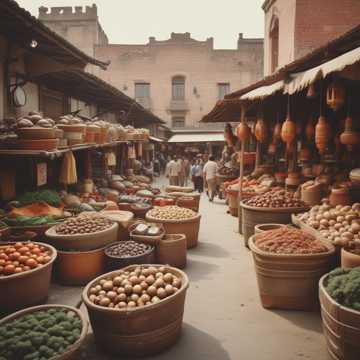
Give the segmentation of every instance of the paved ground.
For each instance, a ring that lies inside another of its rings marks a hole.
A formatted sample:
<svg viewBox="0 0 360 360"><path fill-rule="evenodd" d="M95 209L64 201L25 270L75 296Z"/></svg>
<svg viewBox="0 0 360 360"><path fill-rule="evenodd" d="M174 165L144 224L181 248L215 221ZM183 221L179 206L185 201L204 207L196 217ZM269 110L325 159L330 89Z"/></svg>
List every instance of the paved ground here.
<svg viewBox="0 0 360 360"><path fill-rule="evenodd" d="M256 280L251 255L244 246L241 236L236 232L238 220L226 214L226 205L218 200L211 204L203 197L201 203L202 216L199 247L188 252L188 265L186 270L191 282L187 297L182 337L174 347L162 354L150 358L156 360L172 359L177 360L276 360L324 360L328 359L322 332L320 314L314 313L264 310L259 301ZM81 288L62 287L54 285L50 301L75 305L80 298ZM82 354L85 359L114 359L97 352L91 335L88 335L88 345Z"/></svg>

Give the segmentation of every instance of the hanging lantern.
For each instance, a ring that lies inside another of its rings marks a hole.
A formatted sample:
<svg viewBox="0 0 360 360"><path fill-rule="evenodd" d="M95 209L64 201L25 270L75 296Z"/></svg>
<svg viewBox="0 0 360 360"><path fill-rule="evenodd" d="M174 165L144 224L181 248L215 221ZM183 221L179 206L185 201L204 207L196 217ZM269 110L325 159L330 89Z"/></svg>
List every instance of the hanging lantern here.
<svg viewBox="0 0 360 360"><path fill-rule="evenodd" d="M348 150L351 151L353 150L354 146L358 144L360 140L360 136L359 132L354 131L353 128L353 120L351 116L348 116L345 121L345 127L344 131L340 136L340 143L346 145Z"/></svg>
<svg viewBox="0 0 360 360"><path fill-rule="evenodd" d="M318 150L320 154L324 154L331 135L331 130L330 126L326 120L325 116L320 116L316 125L315 130L315 143Z"/></svg>
<svg viewBox="0 0 360 360"><path fill-rule="evenodd" d="M288 116L282 126L281 131L281 135L282 141L286 143L288 152L291 148L291 145L295 139L296 135L296 126L295 122L291 120L289 116Z"/></svg>
<svg viewBox="0 0 360 360"><path fill-rule="evenodd" d="M306 139L310 142L312 142L314 140L315 136L315 128L313 118L312 116L309 116L305 129L305 131Z"/></svg>
<svg viewBox="0 0 360 360"><path fill-rule="evenodd" d="M316 97L316 93L314 84L310 84L308 88L307 94L306 97L310 99L314 99Z"/></svg>
<svg viewBox="0 0 360 360"><path fill-rule="evenodd" d="M345 89L342 84L338 81L334 81L327 87L326 99L328 106L334 110L335 111L339 110L343 105L345 101Z"/></svg>
<svg viewBox="0 0 360 360"><path fill-rule="evenodd" d="M256 124L255 129L255 136L258 142L262 143L264 142L266 138L266 134L267 130L265 122L263 119L259 119Z"/></svg>
<svg viewBox="0 0 360 360"><path fill-rule="evenodd" d="M248 125L244 122L240 122L240 123L237 128L237 136L240 141L244 141L248 139L250 137L251 131Z"/></svg>

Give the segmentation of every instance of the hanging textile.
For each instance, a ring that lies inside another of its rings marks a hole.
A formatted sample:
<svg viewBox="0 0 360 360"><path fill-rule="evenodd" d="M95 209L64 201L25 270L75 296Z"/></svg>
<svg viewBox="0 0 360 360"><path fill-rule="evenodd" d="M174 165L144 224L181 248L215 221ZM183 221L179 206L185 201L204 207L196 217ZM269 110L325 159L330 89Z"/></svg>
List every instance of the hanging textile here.
<svg viewBox="0 0 360 360"><path fill-rule="evenodd" d="M135 159L136 157L135 147L132 145L128 145L128 159Z"/></svg>
<svg viewBox="0 0 360 360"><path fill-rule="evenodd" d="M143 155L143 145L142 143L138 143L137 146L137 153L138 157L142 157Z"/></svg>
<svg viewBox="0 0 360 360"><path fill-rule="evenodd" d="M65 153L62 163L60 176L59 178L59 182L65 184L73 184L77 183L77 177L76 162L73 154L70 150L69 152Z"/></svg>
<svg viewBox="0 0 360 360"><path fill-rule="evenodd" d="M108 152L110 153L106 153L105 156L107 164L107 166L116 166L116 156L114 152Z"/></svg>

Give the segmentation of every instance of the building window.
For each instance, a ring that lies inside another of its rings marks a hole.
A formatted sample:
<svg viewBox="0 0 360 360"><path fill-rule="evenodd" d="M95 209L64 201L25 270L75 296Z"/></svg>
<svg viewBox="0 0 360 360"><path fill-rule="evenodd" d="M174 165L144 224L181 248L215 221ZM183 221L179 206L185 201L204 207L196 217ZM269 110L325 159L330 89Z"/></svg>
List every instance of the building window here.
<svg viewBox="0 0 360 360"><path fill-rule="evenodd" d="M175 128L181 128L185 127L185 117L183 116L176 116L172 117L172 127Z"/></svg>
<svg viewBox="0 0 360 360"><path fill-rule="evenodd" d="M230 91L230 84L228 83L218 83L218 94L219 100L220 100L224 99L225 95L227 95Z"/></svg>
<svg viewBox="0 0 360 360"><path fill-rule="evenodd" d="M271 72L275 72L278 66L279 62L279 21L277 17L273 17L271 24L269 37L270 39L271 62Z"/></svg>
<svg viewBox="0 0 360 360"><path fill-rule="evenodd" d="M142 83L138 82L140 83L135 83L135 98L137 99L150 98L150 83Z"/></svg>
<svg viewBox="0 0 360 360"><path fill-rule="evenodd" d="M184 100L185 98L185 77L181 76L177 76L172 78L172 99L175 100Z"/></svg>

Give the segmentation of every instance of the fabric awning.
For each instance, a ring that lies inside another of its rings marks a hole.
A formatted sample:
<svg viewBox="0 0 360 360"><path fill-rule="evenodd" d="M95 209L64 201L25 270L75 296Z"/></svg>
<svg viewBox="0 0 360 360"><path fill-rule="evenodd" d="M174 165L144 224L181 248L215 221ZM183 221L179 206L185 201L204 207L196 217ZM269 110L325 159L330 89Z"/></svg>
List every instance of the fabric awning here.
<svg viewBox="0 0 360 360"><path fill-rule="evenodd" d="M224 137L223 132L219 133L198 133L196 134L192 133L188 133L176 134L171 137L168 142L171 143L185 143L206 142L224 142Z"/></svg>
<svg viewBox="0 0 360 360"><path fill-rule="evenodd" d="M271 95L276 92L284 88L284 81L281 80L274 83L270 85L264 86L259 87L247 93L243 94L240 98L240 100L253 100L259 98L261 99Z"/></svg>
<svg viewBox="0 0 360 360"><path fill-rule="evenodd" d="M324 78L331 73L334 72L343 70L346 67L352 65L360 60L360 46L331 60L313 68L302 72L296 73L292 75L292 80L286 85L285 90L286 93L293 94L296 92L300 91L320 78Z"/></svg>
<svg viewBox="0 0 360 360"><path fill-rule="evenodd" d="M166 140L163 140L163 139L152 136L149 136L149 138L151 141L158 142L163 142Z"/></svg>

